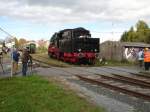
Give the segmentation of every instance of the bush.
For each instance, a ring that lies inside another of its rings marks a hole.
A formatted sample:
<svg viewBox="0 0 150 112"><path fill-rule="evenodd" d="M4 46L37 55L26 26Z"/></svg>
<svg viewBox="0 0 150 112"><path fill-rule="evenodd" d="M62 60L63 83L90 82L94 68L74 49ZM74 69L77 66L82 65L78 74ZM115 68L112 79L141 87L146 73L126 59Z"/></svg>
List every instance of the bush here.
<svg viewBox="0 0 150 112"><path fill-rule="evenodd" d="M126 59L122 59L121 62L122 63L128 63L130 62Z"/></svg>
<svg viewBox="0 0 150 112"><path fill-rule="evenodd" d="M38 53L45 53L49 50L45 47L43 45L42 47L38 47L37 50Z"/></svg>

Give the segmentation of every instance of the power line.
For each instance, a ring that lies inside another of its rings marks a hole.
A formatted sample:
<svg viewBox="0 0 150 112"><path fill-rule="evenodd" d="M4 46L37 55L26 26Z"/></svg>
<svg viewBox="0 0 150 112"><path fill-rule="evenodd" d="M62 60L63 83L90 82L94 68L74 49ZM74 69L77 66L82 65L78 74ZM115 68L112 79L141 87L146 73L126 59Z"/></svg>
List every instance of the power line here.
<svg viewBox="0 0 150 112"><path fill-rule="evenodd" d="M0 30L6 34L11 37L15 37L13 36L2 28L0 26Z"/></svg>
<svg viewBox="0 0 150 112"><path fill-rule="evenodd" d="M108 31L104 32L96 31L92 31L90 32L99 33L124 33L122 32L116 32L112 31L106 32Z"/></svg>
<svg viewBox="0 0 150 112"><path fill-rule="evenodd" d="M92 31L91 29L91 32L98 33L120 33L129 32L131 30L127 31L121 31L123 32L119 31L121 32L117 31L119 32L115 31L107 31L109 32L105 31L104 32L102 31ZM150 29L144 29L146 30L142 29L144 30L132 31L135 32L149 32L150 30Z"/></svg>

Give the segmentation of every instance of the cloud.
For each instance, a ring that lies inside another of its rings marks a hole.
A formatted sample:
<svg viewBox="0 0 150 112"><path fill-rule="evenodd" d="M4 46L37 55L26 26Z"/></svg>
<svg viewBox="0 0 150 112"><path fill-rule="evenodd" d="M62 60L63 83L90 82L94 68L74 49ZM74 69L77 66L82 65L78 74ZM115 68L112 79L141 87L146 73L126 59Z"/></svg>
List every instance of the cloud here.
<svg viewBox="0 0 150 112"><path fill-rule="evenodd" d="M116 0L93 0L89 1L85 0L73 0L75 1L67 0L18 0L0 0L0 16L4 17L15 18L28 21L42 23L78 23L96 21L132 21L140 19L147 19L147 21L150 17L150 6L149 8L150 1L146 0L128 0L124 1Z"/></svg>

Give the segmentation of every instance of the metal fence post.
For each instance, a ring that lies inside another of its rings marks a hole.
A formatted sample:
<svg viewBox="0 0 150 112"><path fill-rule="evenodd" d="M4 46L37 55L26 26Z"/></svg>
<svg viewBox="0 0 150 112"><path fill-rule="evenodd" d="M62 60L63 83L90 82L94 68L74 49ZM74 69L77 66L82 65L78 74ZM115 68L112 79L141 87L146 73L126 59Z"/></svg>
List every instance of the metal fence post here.
<svg viewBox="0 0 150 112"><path fill-rule="evenodd" d="M10 44L12 44L11 49L11 78L13 75L13 53L15 42L14 41Z"/></svg>

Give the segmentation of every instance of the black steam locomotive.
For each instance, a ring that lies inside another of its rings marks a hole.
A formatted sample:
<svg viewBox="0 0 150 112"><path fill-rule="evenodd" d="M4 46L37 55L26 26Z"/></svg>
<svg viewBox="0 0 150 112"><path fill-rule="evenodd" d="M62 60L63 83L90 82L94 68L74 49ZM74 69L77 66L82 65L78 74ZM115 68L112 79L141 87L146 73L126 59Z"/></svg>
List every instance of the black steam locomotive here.
<svg viewBox="0 0 150 112"><path fill-rule="evenodd" d="M89 31L83 28L77 28L73 29L68 29L62 30L56 33L51 37L49 46L48 51L48 53L50 57L54 57L58 59L62 60L66 62L77 63L94 63L95 59L99 52L99 38L91 38L91 35Z"/></svg>

